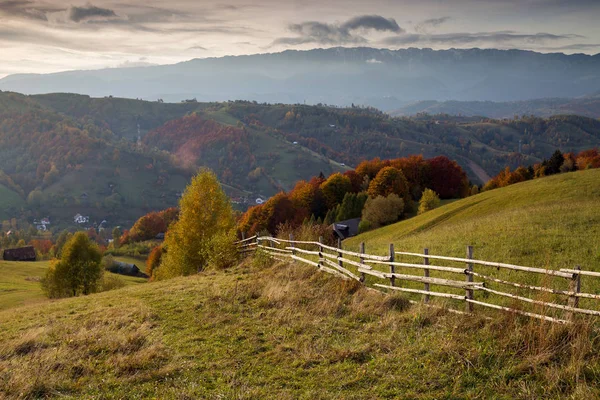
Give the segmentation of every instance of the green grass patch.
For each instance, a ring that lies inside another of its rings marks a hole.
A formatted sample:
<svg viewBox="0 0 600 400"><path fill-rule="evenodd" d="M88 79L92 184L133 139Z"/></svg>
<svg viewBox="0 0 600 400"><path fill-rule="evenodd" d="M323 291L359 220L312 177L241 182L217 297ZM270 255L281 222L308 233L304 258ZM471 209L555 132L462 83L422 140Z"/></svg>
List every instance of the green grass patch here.
<svg viewBox="0 0 600 400"><path fill-rule="evenodd" d="M52 261L20 262L0 261L0 310L4 310L24 305L43 303L49 301L42 292L40 281ZM108 273L118 277L128 286L147 282L145 278L132 277ZM136 265L144 272L145 266L140 260L136 260ZM132 260L128 258L123 259L119 258L120 261L130 262Z"/></svg>

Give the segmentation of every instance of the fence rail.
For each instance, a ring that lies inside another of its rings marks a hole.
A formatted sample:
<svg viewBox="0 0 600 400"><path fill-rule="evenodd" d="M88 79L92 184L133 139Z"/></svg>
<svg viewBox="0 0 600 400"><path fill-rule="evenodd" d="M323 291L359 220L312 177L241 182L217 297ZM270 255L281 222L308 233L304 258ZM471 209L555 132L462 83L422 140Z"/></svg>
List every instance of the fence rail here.
<svg viewBox="0 0 600 400"><path fill-rule="evenodd" d="M568 323L578 314L600 316L600 310L580 307L579 300L583 299L590 305L597 306L595 300L600 300L600 293L586 293L581 291L581 277L600 277L600 272L584 271L579 268L554 270L473 259L473 247L467 246L466 258L432 255L427 248L421 253L394 251L394 246L390 243L388 256L369 254L365 252L365 244L361 243L358 252L343 249L340 240L336 248L322 243L322 238L318 241L296 241L292 235L289 239L283 239L256 235L249 238L244 238L236 243L239 252L245 255L259 251L278 260L288 259L307 264L345 279L357 280L377 290L402 292L412 296L419 295L426 304L434 297L464 303L466 313L473 312L473 306L505 311L525 316L558 323ZM530 283L539 278L554 279L555 286L569 286L565 289ZM505 276L494 276L488 271L475 271L475 267L482 268L492 267ZM397 261L396 256L422 259L422 263ZM523 291L536 293L540 296L553 296L553 300L524 296ZM429 260L438 260L437 264L454 263L464 263L464 267L444 265L431 265ZM511 293L490 286L494 284L520 291ZM521 281L511 281L515 273L519 275ZM463 280L455 279L456 275L465 275ZM560 304L561 300L566 300L566 304ZM441 276L431 276L432 272ZM462 313L454 309L449 310Z"/></svg>

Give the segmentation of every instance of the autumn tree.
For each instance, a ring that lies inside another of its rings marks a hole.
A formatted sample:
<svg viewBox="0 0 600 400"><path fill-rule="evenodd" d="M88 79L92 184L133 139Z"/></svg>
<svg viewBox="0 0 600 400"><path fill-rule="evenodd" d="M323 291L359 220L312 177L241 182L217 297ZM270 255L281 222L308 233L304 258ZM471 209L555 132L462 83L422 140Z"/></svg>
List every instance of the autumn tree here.
<svg viewBox="0 0 600 400"><path fill-rule="evenodd" d="M425 189L422 194L421 198L419 202L418 214L421 214L439 207L440 203L440 199L438 195L433 190L429 189Z"/></svg>
<svg viewBox="0 0 600 400"><path fill-rule="evenodd" d="M154 273L160 265L163 253L163 246L156 246L150 253L146 262L146 273L153 281L154 277Z"/></svg>
<svg viewBox="0 0 600 400"><path fill-rule="evenodd" d="M68 297L82 295L87 295L96 291L99 283L102 277L102 271L101 264L102 256L98 246L89 239L85 232L78 232L67 241L62 250L61 258L50 266L41 282L43 290L48 297L53 298Z"/></svg>
<svg viewBox="0 0 600 400"><path fill-rule="evenodd" d="M346 193L351 192L352 188L352 184L349 177L345 176L340 173L335 173L330 176L320 187L323 193L328 209L330 209L342 202L344 197Z"/></svg>
<svg viewBox="0 0 600 400"><path fill-rule="evenodd" d="M381 169L374 179L370 183L368 191L369 196L374 198L378 196L386 197L393 193L402 198L408 197L409 192L408 183L402 171L393 167L386 167Z"/></svg>
<svg viewBox="0 0 600 400"><path fill-rule="evenodd" d="M211 171L205 169L195 176L187 187L179 203L180 213L179 219L173 223L167 233L164 244L164 252L161 263L154 275L157 279L165 279L177 276L194 274L206 268L209 260L209 251L218 252L216 248L210 249L206 245L218 236L227 235L233 231L235 224L233 212L230 202L220 185L215 174Z"/></svg>
<svg viewBox="0 0 600 400"><path fill-rule="evenodd" d="M437 193L441 199L459 198L467 196L470 188L468 179L465 172L456 162L451 160L444 156L439 156L432 159L428 160L429 187Z"/></svg>

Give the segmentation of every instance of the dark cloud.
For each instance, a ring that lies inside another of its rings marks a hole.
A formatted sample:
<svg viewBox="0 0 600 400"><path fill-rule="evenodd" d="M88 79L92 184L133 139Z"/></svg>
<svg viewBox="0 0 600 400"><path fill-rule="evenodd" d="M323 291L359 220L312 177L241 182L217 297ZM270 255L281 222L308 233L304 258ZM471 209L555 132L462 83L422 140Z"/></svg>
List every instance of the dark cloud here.
<svg viewBox="0 0 600 400"><path fill-rule="evenodd" d="M68 17L71 21L75 22L79 22L90 19L97 18L113 18L118 16L113 10L105 8L98 7L91 4L85 7L81 7L71 6L68 13Z"/></svg>
<svg viewBox="0 0 600 400"><path fill-rule="evenodd" d="M430 28L434 28L439 26L449 21L451 18L447 16L444 17L436 18L434 18L425 20L419 23L415 26L415 30L418 32L422 33L426 32Z"/></svg>
<svg viewBox="0 0 600 400"><path fill-rule="evenodd" d="M48 19L47 14L53 12L64 11L64 8L57 7L26 0L9 0L5 1L0 1L0 15L4 15L10 17L42 21L47 21Z"/></svg>
<svg viewBox="0 0 600 400"><path fill-rule="evenodd" d="M499 44L517 41L528 43L543 43L549 41L555 41L579 38L583 36L571 34L560 35L547 33L525 34L517 33L510 31L500 31L498 32L460 33L436 34L410 34L391 37L385 39L384 43L391 46L436 44L437 45L466 45L483 42L488 43Z"/></svg>
<svg viewBox="0 0 600 400"><path fill-rule="evenodd" d="M364 30L369 30L384 31L398 33L405 32L394 19L390 19L375 15L366 15L356 17L346 21L341 24L331 24L313 21L290 25L288 29L299 36L293 37L285 37L276 39L271 45L283 44L292 45L311 43L326 45L359 44L368 42L366 38L355 33L355 31Z"/></svg>

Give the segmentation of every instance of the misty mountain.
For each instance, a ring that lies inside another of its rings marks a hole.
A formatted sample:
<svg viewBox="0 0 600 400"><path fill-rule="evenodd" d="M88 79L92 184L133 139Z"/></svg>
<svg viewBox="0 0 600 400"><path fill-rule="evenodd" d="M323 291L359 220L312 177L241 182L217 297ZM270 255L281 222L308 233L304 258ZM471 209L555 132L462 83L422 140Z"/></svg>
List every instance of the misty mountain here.
<svg viewBox="0 0 600 400"><path fill-rule="evenodd" d="M172 65L65 72L44 75L32 74L11 75L0 80L0 90L10 90L29 94L59 92L79 93L94 96L111 96L155 100L159 98L174 102L192 98L202 101L221 101L237 99L274 103L322 103L338 105L367 104L386 110L396 109L418 100L501 101L515 101L553 97L579 97L600 91L600 55L591 56L587 55L543 54L529 51L482 49L451 50L411 49L392 50L368 48L333 48L304 51L289 50L279 53L197 59Z"/></svg>
<svg viewBox="0 0 600 400"><path fill-rule="evenodd" d="M414 116L421 113L426 113L431 115L446 114L456 116L460 115L468 117L477 116L483 116L493 118L512 118L517 115L534 115L540 117L549 117L555 115L575 114L593 118L600 118L600 92L594 95L571 99L567 98L551 98L520 101L503 102L481 101L439 101L431 100L412 103L390 112L394 116Z"/></svg>

